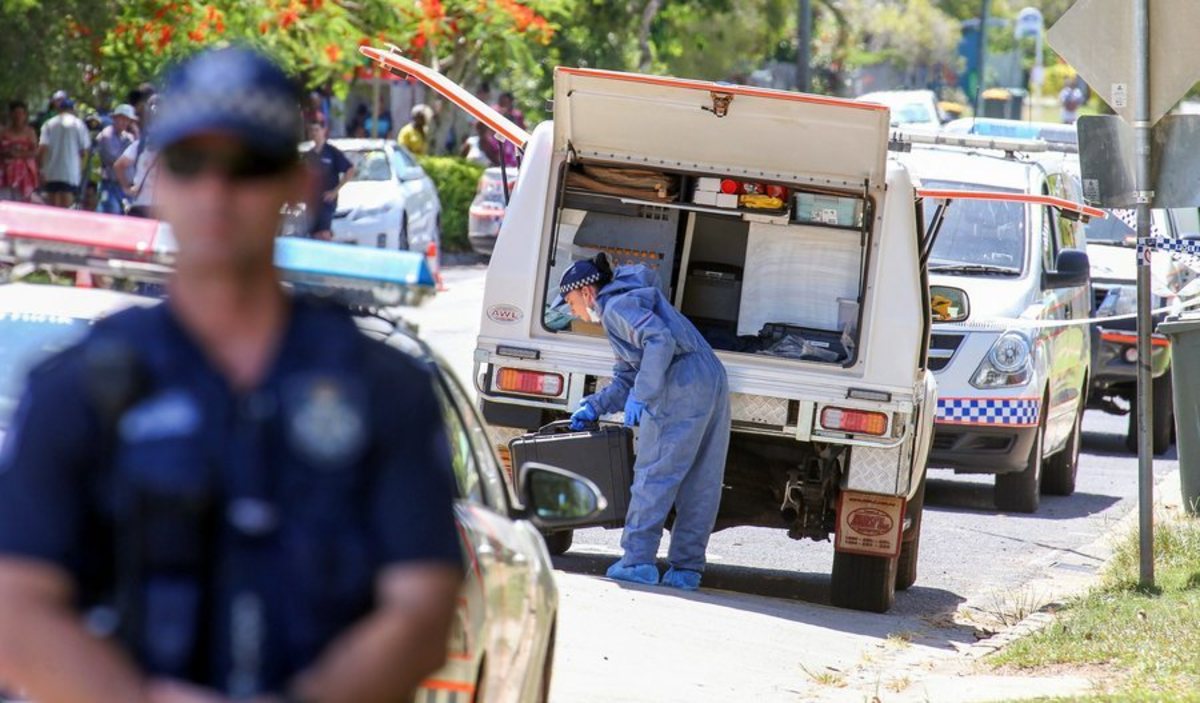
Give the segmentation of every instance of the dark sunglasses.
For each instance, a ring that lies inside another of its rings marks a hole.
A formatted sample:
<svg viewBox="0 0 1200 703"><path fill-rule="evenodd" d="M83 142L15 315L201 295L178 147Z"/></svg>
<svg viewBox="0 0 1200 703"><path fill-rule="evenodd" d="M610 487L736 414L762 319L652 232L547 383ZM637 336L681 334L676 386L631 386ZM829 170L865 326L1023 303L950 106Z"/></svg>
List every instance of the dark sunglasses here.
<svg viewBox="0 0 1200 703"><path fill-rule="evenodd" d="M241 149L233 151L221 151L188 146L173 146L164 150L162 154L164 165L174 177L185 180L193 179L208 173L213 173L229 181L246 181L276 177L286 172L296 164L298 157L294 154L278 154L251 149Z"/></svg>

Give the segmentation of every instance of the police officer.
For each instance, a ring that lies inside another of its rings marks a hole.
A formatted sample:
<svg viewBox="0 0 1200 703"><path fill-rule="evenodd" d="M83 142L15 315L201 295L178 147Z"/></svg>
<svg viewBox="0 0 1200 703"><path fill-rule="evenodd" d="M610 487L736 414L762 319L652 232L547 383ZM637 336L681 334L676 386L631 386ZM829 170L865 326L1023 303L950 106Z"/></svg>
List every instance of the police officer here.
<svg viewBox="0 0 1200 703"><path fill-rule="evenodd" d="M723 365L695 327L669 303L657 286L657 275L643 265L622 266L613 271L603 253L592 259L574 262L561 276L559 292L576 317L602 324L616 357L613 382L599 392L584 399L571 418L572 429L581 429L605 415L623 411L626 425L641 427L631 497L621 542L625 554L605 572L610 579L653 585L661 584L684 590L698 590L706 563L705 552L718 512L731 425L728 383ZM676 510L668 556L670 567L661 579L655 561L665 522L672 507Z"/></svg>
<svg viewBox="0 0 1200 703"><path fill-rule="evenodd" d="M305 190L307 174L299 162L300 94L276 65L248 49L230 48L199 54L169 75L159 118L149 136L163 158L157 201L179 244L166 304L119 313L96 324L83 342L34 369L0 458L0 681L20 687L39 703L91 701L174 703L243 699L324 703L406 700L419 682L443 663L461 575L461 554L452 515L452 472L431 378L416 361L361 334L346 310L284 293L273 267L273 246L281 206Z"/></svg>

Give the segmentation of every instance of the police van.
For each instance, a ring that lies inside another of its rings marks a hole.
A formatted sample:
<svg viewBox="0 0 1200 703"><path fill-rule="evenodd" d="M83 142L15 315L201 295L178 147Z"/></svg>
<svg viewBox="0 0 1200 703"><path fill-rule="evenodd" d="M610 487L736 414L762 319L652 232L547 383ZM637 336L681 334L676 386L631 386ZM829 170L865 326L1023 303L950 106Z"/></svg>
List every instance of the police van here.
<svg viewBox="0 0 1200 703"><path fill-rule="evenodd" d="M926 460L936 408L936 380L925 364L931 314L920 259L924 233L917 191L905 168L888 160L889 115L886 107L831 98L713 83L561 67L555 73L553 119L526 133L435 72L394 52L367 47L362 52L390 68L421 79L524 150L521 168L490 264L475 359L475 385L497 449L523 433L568 416L582 399L611 381L614 356L602 330L553 306L560 274L574 261L604 251L617 265L641 263L656 274L658 287L703 333L729 372L733 428L717 529L743 525L778 527L796 539L835 540L831 596L835 605L883 612L916 579ZM552 552L570 545L569 531L548 534Z"/></svg>
<svg viewBox="0 0 1200 703"><path fill-rule="evenodd" d="M911 137L933 145L917 145L897 158L930 190L944 190L949 198L981 191L1009 192L1007 200L964 199L938 214L934 198L926 198L927 216L942 220L928 257L934 325L928 360L939 384L938 410L929 466L995 475L994 502L1003 511L1035 513L1042 493L1067 496L1074 492L1091 363L1089 320L1092 308L1087 249L1082 220L1105 217L1103 212L1077 204L1081 194L1072 163L1075 157L1039 141L993 139L978 137L927 139Z"/></svg>

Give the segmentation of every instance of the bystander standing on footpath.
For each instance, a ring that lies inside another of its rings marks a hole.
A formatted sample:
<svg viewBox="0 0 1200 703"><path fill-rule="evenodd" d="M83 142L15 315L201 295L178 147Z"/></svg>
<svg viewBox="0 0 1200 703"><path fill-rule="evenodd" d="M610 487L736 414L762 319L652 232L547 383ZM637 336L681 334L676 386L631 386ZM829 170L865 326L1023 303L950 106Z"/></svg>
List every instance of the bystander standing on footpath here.
<svg viewBox="0 0 1200 703"><path fill-rule="evenodd" d="M72 207L83 177L82 162L92 140L83 121L74 114L74 102L69 98L64 98L58 105L58 113L42 126L38 152L42 182L48 204L60 207Z"/></svg>
<svg viewBox="0 0 1200 703"><path fill-rule="evenodd" d="M327 141L327 127L322 121L310 122L307 133L314 144L308 155L309 164L314 173L319 189L310 223L310 236L315 239L332 240L332 220L335 213L340 189L353 177L354 167L346 155Z"/></svg>
<svg viewBox="0 0 1200 703"><path fill-rule="evenodd" d="M165 81L160 109L143 136L162 159L155 204L179 244L166 302L119 312L94 324L82 341L32 370L0 455L0 677L39 703L389 703L410 700L419 683L444 664L462 576L462 554L453 514L454 474L432 377L422 363L360 331L348 309L284 291L273 262L282 205L298 200L311 177L298 155L301 92L275 64L248 49L228 48L200 54L177 67Z"/></svg>
<svg viewBox="0 0 1200 703"><path fill-rule="evenodd" d="M37 156L38 152L38 135L28 123L28 110L25 102L13 101L8 104L8 123L0 132L0 200L32 201L39 183Z"/></svg>
<svg viewBox="0 0 1200 703"><path fill-rule="evenodd" d="M131 105L123 104L116 107L111 116L111 124L102 129L96 140L96 147L102 169L99 197L99 211L111 214L124 214L126 209L125 192L115 172L115 164L137 138L132 130L138 119L137 113Z"/></svg>
<svg viewBox="0 0 1200 703"><path fill-rule="evenodd" d="M137 217L152 217L155 200L155 190L159 169L159 152L145 137L145 132L152 126L156 110L157 96L150 98L141 114L143 136L129 145L114 164L113 172L129 202L127 214Z"/></svg>

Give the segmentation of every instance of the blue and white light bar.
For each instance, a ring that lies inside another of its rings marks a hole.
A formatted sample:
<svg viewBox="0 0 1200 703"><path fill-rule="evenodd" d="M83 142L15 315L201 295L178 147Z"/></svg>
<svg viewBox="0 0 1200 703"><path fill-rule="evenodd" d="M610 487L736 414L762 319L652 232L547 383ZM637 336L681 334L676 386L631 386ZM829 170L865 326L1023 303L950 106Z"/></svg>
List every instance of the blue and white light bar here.
<svg viewBox="0 0 1200 703"><path fill-rule="evenodd" d="M425 257L415 252L385 250L283 236L276 241L275 263L283 279L297 288L322 295L332 295L349 304L373 307L417 304L436 290L435 280Z"/></svg>
<svg viewBox="0 0 1200 703"><path fill-rule="evenodd" d="M168 225L157 221L33 205L4 202L0 204L0 260L10 263L27 262L58 269L76 270L141 280L162 280L170 273L178 247ZM416 304L436 291L436 283L426 258L417 252L394 251L288 237L277 238L275 262L283 280L296 289L332 297L353 306L380 307Z"/></svg>

